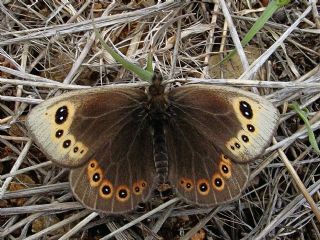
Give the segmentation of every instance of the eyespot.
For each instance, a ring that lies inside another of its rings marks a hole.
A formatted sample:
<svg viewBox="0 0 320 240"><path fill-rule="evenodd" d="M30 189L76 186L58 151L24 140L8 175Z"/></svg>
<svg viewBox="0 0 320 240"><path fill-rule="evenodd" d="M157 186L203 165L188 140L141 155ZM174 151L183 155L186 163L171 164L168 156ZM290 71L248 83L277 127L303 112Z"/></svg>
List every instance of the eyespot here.
<svg viewBox="0 0 320 240"><path fill-rule="evenodd" d="M244 101L240 101L239 105L240 111L245 118L250 119L253 117L253 112L251 106L248 102Z"/></svg>
<svg viewBox="0 0 320 240"><path fill-rule="evenodd" d="M223 177L228 179L229 178L230 178L232 174L231 171L231 163L228 163L224 161L220 161L219 166L220 172Z"/></svg>
<svg viewBox="0 0 320 240"><path fill-rule="evenodd" d="M89 171L96 168L98 165L98 164L97 160L93 159L89 161L88 166L88 171Z"/></svg>
<svg viewBox="0 0 320 240"><path fill-rule="evenodd" d="M66 107L65 105L57 109L56 113L55 114L55 122L60 125L61 124L62 124L67 120L68 114L68 110L67 105Z"/></svg>
<svg viewBox="0 0 320 240"><path fill-rule="evenodd" d="M101 185L100 186L99 190L99 194L102 198L106 199L110 199L112 197L113 193L113 187L110 181L106 180L103 180Z"/></svg>
<svg viewBox="0 0 320 240"><path fill-rule="evenodd" d="M102 171L99 167L99 169L97 169L95 173L92 176L91 174L91 179L90 183L92 187L96 187L99 186L99 185L102 180Z"/></svg>
<svg viewBox="0 0 320 240"><path fill-rule="evenodd" d="M221 153L220 160L229 165L231 164L231 161L230 160L226 155L222 154Z"/></svg>
<svg viewBox="0 0 320 240"><path fill-rule="evenodd" d="M214 174L212 179L212 183L213 189L219 191L219 192L223 190L224 188L224 184L225 184L223 179L221 175L219 174Z"/></svg>
<svg viewBox="0 0 320 240"><path fill-rule="evenodd" d="M55 133L56 138L60 138L63 134L64 131L61 129L60 129L56 131L56 135Z"/></svg>
<svg viewBox="0 0 320 240"><path fill-rule="evenodd" d="M99 182L101 179L101 173L98 171L96 172L92 175L92 181L95 182Z"/></svg>
<svg viewBox="0 0 320 240"><path fill-rule="evenodd" d="M249 143L249 139L247 135L242 135L241 137L243 141L247 143L248 141Z"/></svg>
<svg viewBox="0 0 320 240"><path fill-rule="evenodd" d="M95 187L99 186L102 180L103 176L103 172L101 168L99 167L95 167L97 168L92 169L89 167L87 172L90 185L93 187Z"/></svg>
<svg viewBox="0 0 320 240"><path fill-rule="evenodd" d="M69 139L65 140L63 143L63 147L66 148L70 147L71 143L71 140Z"/></svg>
<svg viewBox="0 0 320 240"><path fill-rule="evenodd" d="M194 184L192 180L188 178L183 178L185 177L181 178L179 182L181 187L186 191L188 192L192 190L194 188Z"/></svg>
<svg viewBox="0 0 320 240"><path fill-rule="evenodd" d="M73 148L74 153L77 153L79 149L77 146Z"/></svg>
<svg viewBox="0 0 320 240"><path fill-rule="evenodd" d="M118 187L116 193L116 199L121 202L127 202L130 197L130 192L129 188L125 185L122 185Z"/></svg>
<svg viewBox="0 0 320 240"><path fill-rule="evenodd" d="M139 184L138 183L134 183L133 186L133 193L136 195L141 195L142 194L142 190Z"/></svg>
<svg viewBox="0 0 320 240"><path fill-rule="evenodd" d="M139 183L141 188L144 189L147 187L147 182L143 180L142 179Z"/></svg>
<svg viewBox="0 0 320 240"><path fill-rule="evenodd" d="M236 148L240 149L238 148L240 148L240 144L239 143L235 143Z"/></svg>
<svg viewBox="0 0 320 240"><path fill-rule="evenodd" d="M204 179L201 179L197 181L197 190L200 194L204 196L208 195L208 194L210 191L210 186L208 180Z"/></svg>
<svg viewBox="0 0 320 240"><path fill-rule="evenodd" d="M228 161L229 161L229 160L228 156L227 156L223 154L221 154L220 158L223 160Z"/></svg>
<svg viewBox="0 0 320 240"><path fill-rule="evenodd" d="M254 132L255 131L255 127L253 125L249 124L247 124L247 128L250 132Z"/></svg>

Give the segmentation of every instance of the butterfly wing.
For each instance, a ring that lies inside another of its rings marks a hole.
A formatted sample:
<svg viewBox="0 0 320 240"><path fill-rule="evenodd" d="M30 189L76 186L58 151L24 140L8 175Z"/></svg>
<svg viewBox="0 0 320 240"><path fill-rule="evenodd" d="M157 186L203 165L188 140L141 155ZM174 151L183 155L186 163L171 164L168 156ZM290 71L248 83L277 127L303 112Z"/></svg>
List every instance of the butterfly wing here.
<svg viewBox="0 0 320 240"><path fill-rule="evenodd" d="M169 179L172 185L176 188L178 193L186 202L195 203L201 206L213 206L225 202L231 201L238 197L244 188L248 180L249 172L248 164L240 164L232 161L203 136L195 128L183 120L171 125L167 132L167 138L169 158Z"/></svg>
<svg viewBox="0 0 320 240"><path fill-rule="evenodd" d="M147 102L147 96L143 90L136 88L114 86L116 87L97 88L64 94L46 101L33 109L27 119L27 126L40 148L53 162L66 167L72 168L70 175L70 184L73 192L77 199L87 207L96 210L115 213L126 212L135 208L139 202L144 201L148 198L153 184L154 173L152 138L146 122L143 104Z"/></svg>
<svg viewBox="0 0 320 240"><path fill-rule="evenodd" d="M253 93L230 87L212 86L198 84L196 85L189 85L174 89L168 93L170 109L176 116L173 120L178 121L186 119L191 126L195 126L196 130L205 138L214 144L216 148L235 161L242 163L252 160L260 156L269 144L278 124L279 116L277 109L267 100Z"/></svg>
<svg viewBox="0 0 320 240"><path fill-rule="evenodd" d="M171 118L166 130L169 160L169 179L176 188L179 194L187 201L204 206L211 206L237 198L246 185L249 174L249 170L247 162L259 156L270 142L272 136L276 128L278 119L278 112L271 104L261 97L254 94L233 88L203 85L191 85L173 89L168 93L169 111Z"/></svg>

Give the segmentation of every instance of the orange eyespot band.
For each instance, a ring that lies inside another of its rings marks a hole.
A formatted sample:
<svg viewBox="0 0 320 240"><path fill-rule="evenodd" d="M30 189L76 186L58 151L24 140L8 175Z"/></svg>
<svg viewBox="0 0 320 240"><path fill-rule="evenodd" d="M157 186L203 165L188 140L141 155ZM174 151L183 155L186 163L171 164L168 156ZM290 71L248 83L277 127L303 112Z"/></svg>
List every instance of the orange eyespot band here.
<svg viewBox="0 0 320 240"><path fill-rule="evenodd" d="M221 175L217 173L213 175L212 179L212 183L213 189L219 191L219 192L223 190L224 188L225 182Z"/></svg>
<svg viewBox="0 0 320 240"><path fill-rule="evenodd" d="M133 193L136 195L141 195L146 187L147 187L147 185L146 181L142 180L138 180L138 181L134 183L132 189L133 189Z"/></svg>
<svg viewBox="0 0 320 240"><path fill-rule="evenodd" d="M221 174L223 177L228 179L230 178L232 174L231 169L232 169L231 167L231 163L226 162L224 161L220 161L219 165L219 169Z"/></svg>
<svg viewBox="0 0 320 240"><path fill-rule="evenodd" d="M125 185L121 185L117 188L116 195L116 199L121 202L125 202L129 200L130 196L130 189Z"/></svg>
<svg viewBox="0 0 320 240"><path fill-rule="evenodd" d="M93 159L89 161L88 166L88 171L94 169L98 167L98 163L97 160Z"/></svg>
<svg viewBox="0 0 320 240"><path fill-rule="evenodd" d="M199 179L197 182L197 187L198 193L199 193L204 196L208 195L210 191L210 187L209 183L207 179Z"/></svg>
<svg viewBox="0 0 320 240"><path fill-rule="evenodd" d="M180 186L184 188L184 190L188 192L192 190L194 188L194 184L192 180L188 178L183 178L185 177L181 178L179 182Z"/></svg>
<svg viewBox="0 0 320 240"><path fill-rule="evenodd" d="M113 193L113 186L110 181L106 180L103 180L100 186L99 190L99 194L102 198L106 199L110 199L112 197Z"/></svg>

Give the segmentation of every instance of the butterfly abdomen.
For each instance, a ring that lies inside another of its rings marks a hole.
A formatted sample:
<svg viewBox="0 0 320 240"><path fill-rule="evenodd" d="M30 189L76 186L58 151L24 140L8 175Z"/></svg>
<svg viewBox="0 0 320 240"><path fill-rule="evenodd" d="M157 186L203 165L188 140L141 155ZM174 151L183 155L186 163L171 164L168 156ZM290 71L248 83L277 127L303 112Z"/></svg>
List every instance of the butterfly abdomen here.
<svg viewBox="0 0 320 240"><path fill-rule="evenodd" d="M154 161L157 175L159 183L164 183L167 181L168 171L168 159L167 148L165 139L165 135L164 131L163 122L159 120L153 120L152 122L153 134L153 143Z"/></svg>

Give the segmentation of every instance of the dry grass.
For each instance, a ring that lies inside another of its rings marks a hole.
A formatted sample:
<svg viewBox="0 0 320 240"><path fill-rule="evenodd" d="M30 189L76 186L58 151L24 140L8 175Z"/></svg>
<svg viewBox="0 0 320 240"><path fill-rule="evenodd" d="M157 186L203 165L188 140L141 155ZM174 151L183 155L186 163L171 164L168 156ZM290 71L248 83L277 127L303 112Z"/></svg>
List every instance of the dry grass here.
<svg viewBox="0 0 320 240"><path fill-rule="evenodd" d="M62 0L34 1L5 0L0 3L0 205L0 239L83 239L112 238L109 234L117 229L116 239L180 239L246 239L319 239L320 159L309 143L306 129L297 114L288 108L288 104L297 101L302 108L307 108L310 121L319 143L320 121L320 19L318 13L320 6L316 1L296 1L277 12L244 51L238 48L240 56L223 65L215 65L222 59L224 54L235 46L233 40L241 39L263 10L259 4L247 6L248 1L227 1L232 4L215 4L211 1L195 1L191 3L169 1L156 4L152 1L98 1L94 4L89 0L68 1ZM32 106L55 94L57 90L70 90L122 81L138 81L112 60L93 36L91 11L100 30L125 55L132 61L144 66L148 53L153 51L154 63L166 79L197 82L206 79L213 84L225 84L247 88L264 95L276 105L281 113L281 122L273 143L266 151L265 155L251 164L252 172L249 186L238 201L212 209L203 209L187 205L177 199L157 199L146 204L145 211L114 217L102 216L85 209L73 197L67 182L67 170L56 167L47 160L28 137L24 124L25 117ZM229 32L231 25L236 31Z"/></svg>

